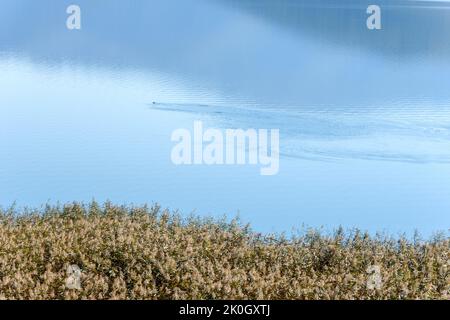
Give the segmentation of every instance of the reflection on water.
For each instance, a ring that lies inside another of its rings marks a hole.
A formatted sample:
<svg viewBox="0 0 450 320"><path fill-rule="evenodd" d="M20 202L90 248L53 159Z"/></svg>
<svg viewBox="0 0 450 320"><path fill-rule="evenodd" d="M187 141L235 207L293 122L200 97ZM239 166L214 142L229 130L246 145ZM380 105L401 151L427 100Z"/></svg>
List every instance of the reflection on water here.
<svg viewBox="0 0 450 320"><path fill-rule="evenodd" d="M3 0L0 13L0 148L2 155L0 170L0 204L36 205L46 201L88 200L92 198L131 202L157 201L186 212L196 209L199 214L234 214L239 210L243 219L261 230L290 230L303 222L315 226L355 226L371 230L410 231L416 227L426 234L449 226L450 192L450 59L450 6L446 1L378 1L382 9L382 31L367 31L365 9L370 1L219 0L77 1L82 9L82 31L68 31L65 27L65 9L72 2L47 0ZM170 133L179 127L190 128L197 118L215 127L232 128L280 128L282 159L279 176L258 177L257 168L175 167L170 162Z"/></svg>

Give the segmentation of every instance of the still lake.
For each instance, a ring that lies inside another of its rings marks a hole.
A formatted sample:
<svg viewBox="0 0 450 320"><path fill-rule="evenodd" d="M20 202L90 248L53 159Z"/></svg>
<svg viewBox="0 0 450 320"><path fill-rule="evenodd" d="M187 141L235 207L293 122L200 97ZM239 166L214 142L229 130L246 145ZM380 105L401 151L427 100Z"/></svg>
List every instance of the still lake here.
<svg viewBox="0 0 450 320"><path fill-rule="evenodd" d="M34 0L2 0L0 6L0 205L37 206L47 203L109 199L116 203L158 203L187 215L193 212L202 216L239 216L260 232L289 232L304 225L331 230L339 225L367 230L410 234L416 229L426 236L450 228L450 1L376 1L382 7L382 30L368 30L366 8L373 1L219 0L135 0L131 1L75 0L81 8L82 29L70 31L66 28L66 8L74 1ZM215 128L280 128L281 141L280 172L274 176L261 176L257 166L175 166L171 161L171 133L178 128L192 129L195 119Z"/></svg>

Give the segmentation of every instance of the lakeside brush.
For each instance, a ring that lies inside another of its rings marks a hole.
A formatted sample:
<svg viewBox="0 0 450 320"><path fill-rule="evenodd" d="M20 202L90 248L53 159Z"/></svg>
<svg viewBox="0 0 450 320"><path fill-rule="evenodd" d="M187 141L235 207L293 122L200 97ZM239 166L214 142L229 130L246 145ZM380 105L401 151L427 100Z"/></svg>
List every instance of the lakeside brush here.
<svg viewBox="0 0 450 320"><path fill-rule="evenodd" d="M0 213L0 298L5 299L420 299L449 299L449 269L450 245L448 237L442 236L426 241L373 237L358 231L344 232L341 228L331 235L326 235L310 230L299 236L290 238L273 235L261 235L234 221L229 222L197 219L182 219L177 215L159 208L115 206L109 203L101 206L94 202L88 205L75 203L59 207L48 206L40 211L17 212L12 209Z"/></svg>

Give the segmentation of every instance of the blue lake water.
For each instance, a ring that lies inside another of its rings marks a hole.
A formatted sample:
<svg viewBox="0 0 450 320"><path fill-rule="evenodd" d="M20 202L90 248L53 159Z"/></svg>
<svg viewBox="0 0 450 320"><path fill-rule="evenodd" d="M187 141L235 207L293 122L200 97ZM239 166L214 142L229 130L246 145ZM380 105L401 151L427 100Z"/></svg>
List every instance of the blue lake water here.
<svg viewBox="0 0 450 320"><path fill-rule="evenodd" d="M396 1L194 0L136 0L132 1L76 0L82 11L82 30L69 31L66 27L66 7L74 1L34 0L3 0L0 4L0 205L37 206L47 203L109 199L117 203L158 203L187 215L193 212L202 216L238 215L260 232L289 232L304 225L332 229L338 226L393 233L419 231L425 236L450 227L450 1ZM215 128L279 128L281 137L280 173L274 176L261 176L256 166L175 166L171 161L171 133L178 128L192 128L195 119ZM366 7L374 2L382 7L382 30L367 30Z"/></svg>

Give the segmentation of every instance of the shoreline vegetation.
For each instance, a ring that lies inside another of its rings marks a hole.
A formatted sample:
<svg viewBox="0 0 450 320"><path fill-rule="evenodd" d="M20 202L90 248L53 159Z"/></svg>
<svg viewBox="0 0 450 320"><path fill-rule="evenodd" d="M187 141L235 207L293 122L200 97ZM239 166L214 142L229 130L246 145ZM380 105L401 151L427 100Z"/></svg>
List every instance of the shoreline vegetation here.
<svg viewBox="0 0 450 320"><path fill-rule="evenodd" d="M247 226L242 226L238 221L208 220L197 218L182 219L179 215L157 207L140 207L118 206L108 203L101 205L94 202L88 204L73 203L62 206L47 206L41 210L32 211L0 210L0 299L450 299L450 241L448 236L437 236L427 241L373 236L356 230L346 231L340 228L332 234L325 235L313 230L306 230L304 234L287 238L280 235L264 235L254 232Z"/></svg>

